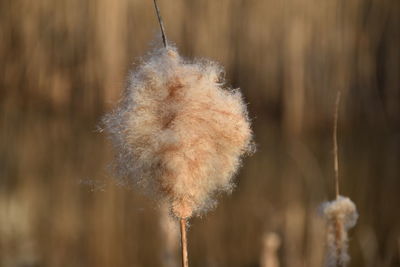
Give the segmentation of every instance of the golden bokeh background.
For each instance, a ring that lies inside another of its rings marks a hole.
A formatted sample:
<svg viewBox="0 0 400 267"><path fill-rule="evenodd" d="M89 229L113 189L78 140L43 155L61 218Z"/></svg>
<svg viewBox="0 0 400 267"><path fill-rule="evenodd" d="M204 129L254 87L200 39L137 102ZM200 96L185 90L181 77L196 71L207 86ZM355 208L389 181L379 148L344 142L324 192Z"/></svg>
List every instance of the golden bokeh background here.
<svg viewBox="0 0 400 267"><path fill-rule="evenodd" d="M339 149L341 193L352 198L358 208L360 216L357 226L350 232L350 266L400 266L400 2L396 0L207 0L158 0L169 39L186 58L209 58L225 65L227 81L233 86L242 88L253 122L258 152L246 160L237 178L237 187L230 196L220 196L217 208L203 217L191 220L189 232L189 254L191 266L226 267L263 267L261 260L268 249L283 267L323 266L325 224L317 213L321 202L334 198L332 151L332 121L336 90L342 90L339 126ZM152 0L0 0L0 267L73 267L166 266L179 256L168 242L158 205L131 187L119 185L110 171L113 152L105 135L97 130L102 116L115 106L124 87L128 73L153 46L162 44Z"/></svg>

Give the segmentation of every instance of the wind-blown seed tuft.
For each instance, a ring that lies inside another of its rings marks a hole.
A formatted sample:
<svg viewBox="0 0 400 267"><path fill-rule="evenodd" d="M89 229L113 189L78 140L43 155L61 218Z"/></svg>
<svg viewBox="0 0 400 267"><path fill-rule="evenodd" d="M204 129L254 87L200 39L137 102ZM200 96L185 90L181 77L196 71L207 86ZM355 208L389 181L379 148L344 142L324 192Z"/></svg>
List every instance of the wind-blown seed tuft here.
<svg viewBox="0 0 400 267"><path fill-rule="evenodd" d="M330 267L341 266L346 266L350 259L348 252L348 230L355 226L358 218L358 215L355 204L348 198L340 195L337 200L323 203L322 207L322 211L327 223L327 253L326 266Z"/></svg>
<svg viewBox="0 0 400 267"><path fill-rule="evenodd" d="M206 210L212 205L215 193L222 191L230 191L232 187L232 178L240 164L241 155L252 151L252 133L245 105L239 90L225 89L221 80L222 68L210 61L187 62L180 57L175 48L169 47L155 50L138 67L131 75L129 84L118 107L104 118L105 128L110 134L117 153L116 168L120 176L126 177L149 192L170 202L173 212L177 217L186 218Z"/></svg>

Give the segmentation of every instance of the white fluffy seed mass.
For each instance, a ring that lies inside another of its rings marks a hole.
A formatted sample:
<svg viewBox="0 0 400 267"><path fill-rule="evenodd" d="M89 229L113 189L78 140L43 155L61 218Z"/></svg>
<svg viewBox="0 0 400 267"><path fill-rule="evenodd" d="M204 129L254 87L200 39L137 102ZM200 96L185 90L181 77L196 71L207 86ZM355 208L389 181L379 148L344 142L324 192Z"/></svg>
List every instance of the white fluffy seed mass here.
<svg viewBox="0 0 400 267"><path fill-rule="evenodd" d="M346 266L350 259L348 252L348 230L356 225L358 215L355 204L347 197L339 196L336 200L329 202L325 202L322 207L323 214L327 222L327 253L326 266L330 267L341 266Z"/></svg>
<svg viewBox="0 0 400 267"><path fill-rule="evenodd" d="M204 211L212 205L213 196L218 192L232 190L232 178L239 166L242 155L251 151L252 134L246 108L239 90L224 89L221 79L222 70L217 64L210 62L188 62L182 59L174 48L155 49L138 67L130 77L130 82L117 109L105 117L104 122L118 153L116 162L119 175L141 186L146 191L170 202L173 213L178 217L186 218Z"/></svg>

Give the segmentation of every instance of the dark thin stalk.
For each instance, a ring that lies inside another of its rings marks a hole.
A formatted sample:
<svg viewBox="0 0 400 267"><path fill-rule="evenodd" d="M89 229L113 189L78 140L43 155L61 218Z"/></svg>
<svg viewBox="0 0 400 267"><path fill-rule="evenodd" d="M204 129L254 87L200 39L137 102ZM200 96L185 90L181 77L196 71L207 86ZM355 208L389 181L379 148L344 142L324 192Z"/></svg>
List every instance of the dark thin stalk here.
<svg viewBox="0 0 400 267"><path fill-rule="evenodd" d="M161 34L164 46L166 48L168 47L167 40L163 23L160 13L159 6L158 8L157 0L153 0L157 16L161 32Z"/></svg>

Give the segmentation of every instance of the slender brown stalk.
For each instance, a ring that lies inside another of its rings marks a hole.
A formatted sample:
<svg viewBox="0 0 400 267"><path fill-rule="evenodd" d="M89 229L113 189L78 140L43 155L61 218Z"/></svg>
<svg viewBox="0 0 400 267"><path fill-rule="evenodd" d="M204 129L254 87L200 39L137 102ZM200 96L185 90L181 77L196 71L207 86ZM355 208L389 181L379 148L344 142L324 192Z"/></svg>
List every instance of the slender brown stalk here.
<svg viewBox="0 0 400 267"><path fill-rule="evenodd" d="M334 162L335 182L335 189L336 199L340 198L339 197L339 173L338 154L338 150L337 133L338 115L341 93L342 92L338 91L336 97L335 109L334 116L333 138L334 154Z"/></svg>
<svg viewBox="0 0 400 267"><path fill-rule="evenodd" d="M181 242L182 256L182 267L187 267L189 266L188 261L187 241L186 228L186 219L182 218L180 220Z"/></svg>
<svg viewBox="0 0 400 267"><path fill-rule="evenodd" d="M158 7L157 0L153 0L158 20L160 27L163 43L165 48L167 48L168 47L167 40L163 23L160 13L160 11Z"/></svg>
<svg viewBox="0 0 400 267"><path fill-rule="evenodd" d="M335 190L336 200L340 199L339 198L339 172L338 153L337 130L339 106L340 102L341 94L340 90L337 91L335 106L334 117L333 137L334 155L334 161L335 183ZM336 266L340 267L343 266L342 264L340 255L342 254L342 249L341 244L342 236L341 238L342 232L342 226L339 220L339 218L335 218L335 237L336 251L337 257Z"/></svg>
<svg viewBox="0 0 400 267"><path fill-rule="evenodd" d="M347 197L340 196L339 191L339 174L338 151L337 130L338 132L338 117L341 92L338 90L336 97L334 116L333 130L332 135L333 139L334 157L335 187L336 199L332 201L324 203L324 215L327 220L327 250L326 267L345 267L350 259L348 252L348 230L355 226L358 216L355 204Z"/></svg>

